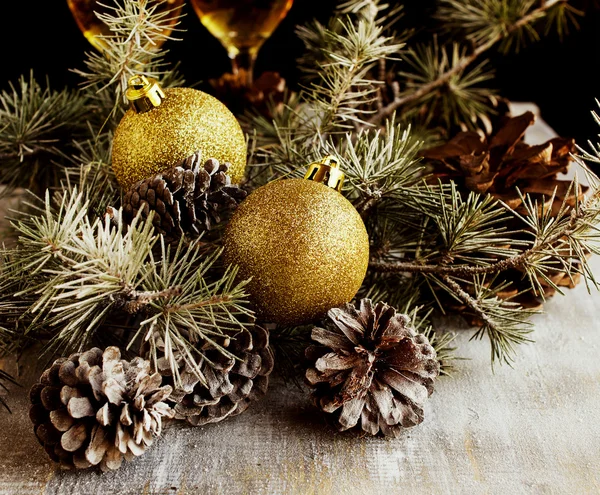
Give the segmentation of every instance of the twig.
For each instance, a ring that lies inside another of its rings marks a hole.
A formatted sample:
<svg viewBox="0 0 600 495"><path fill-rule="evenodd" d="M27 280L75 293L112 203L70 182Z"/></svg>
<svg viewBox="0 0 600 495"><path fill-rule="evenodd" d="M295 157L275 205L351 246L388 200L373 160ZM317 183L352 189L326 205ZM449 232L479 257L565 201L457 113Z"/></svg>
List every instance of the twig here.
<svg viewBox="0 0 600 495"><path fill-rule="evenodd" d="M378 202L378 198L374 197L369 197L371 198L366 199L357 206L356 209L360 215L363 220L367 217L371 210L376 206Z"/></svg>
<svg viewBox="0 0 600 495"><path fill-rule="evenodd" d="M479 318L492 329L497 330L497 326L495 323L481 307L478 300L474 298L469 294L455 281L447 275L443 275L441 278L462 302L466 304L469 308L475 312Z"/></svg>
<svg viewBox="0 0 600 495"><path fill-rule="evenodd" d="M12 152L0 153L0 161L4 160L8 160L17 158L22 159L25 157L34 155L46 149L42 147L36 146L29 150L25 151L18 151Z"/></svg>
<svg viewBox="0 0 600 495"><path fill-rule="evenodd" d="M160 291L146 291L140 292L130 289L125 289L121 297L126 297L131 300L123 303L123 309L130 314L136 314L145 306L157 299L174 297L182 293L182 287L173 287Z"/></svg>
<svg viewBox="0 0 600 495"><path fill-rule="evenodd" d="M475 48L471 54L464 57L455 65L442 74L435 80L424 85L419 89L402 97L397 98L386 106L377 111L371 118L366 121L370 124L377 124L390 115L400 107L417 100L428 93L442 86L451 78L455 75L463 71L481 55L487 51L500 41L509 36L526 25L538 19L540 15L554 6L558 3L566 0L549 0L541 4L541 6L535 9L526 15L485 43Z"/></svg>

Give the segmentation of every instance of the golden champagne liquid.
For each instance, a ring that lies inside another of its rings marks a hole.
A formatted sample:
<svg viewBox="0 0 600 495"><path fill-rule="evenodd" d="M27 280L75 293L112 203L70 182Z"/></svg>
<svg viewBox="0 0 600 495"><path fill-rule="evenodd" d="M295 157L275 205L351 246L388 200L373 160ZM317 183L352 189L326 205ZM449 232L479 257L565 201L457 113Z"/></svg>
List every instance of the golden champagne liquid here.
<svg viewBox="0 0 600 495"><path fill-rule="evenodd" d="M103 4L111 6L116 5L114 0L67 0L69 8L79 28L91 44L96 48L102 50L102 40L98 35L111 35L110 31L108 27L98 19L95 12L104 13L110 12L113 10L103 6ZM167 36L171 33L176 22L176 18L180 13L185 0L148 0L148 5L159 4L157 12L173 11L170 15L172 20L166 23L166 28L163 33ZM159 40L155 43L157 49L165 40Z"/></svg>
<svg viewBox="0 0 600 495"><path fill-rule="evenodd" d="M276 28L292 6L294 0L191 0L191 4L203 25L208 29L210 33L218 39L227 50L229 55L232 59L241 53L248 53L255 56L260 47Z"/></svg>

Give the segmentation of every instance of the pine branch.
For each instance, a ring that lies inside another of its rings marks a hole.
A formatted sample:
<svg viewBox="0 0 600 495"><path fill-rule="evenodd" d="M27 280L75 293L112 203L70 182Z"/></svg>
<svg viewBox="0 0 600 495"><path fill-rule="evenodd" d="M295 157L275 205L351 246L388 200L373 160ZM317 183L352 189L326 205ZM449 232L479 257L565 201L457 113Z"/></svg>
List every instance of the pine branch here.
<svg viewBox="0 0 600 495"><path fill-rule="evenodd" d="M167 362L176 383L180 383L180 367L183 363L196 373L201 382L206 383L200 367L202 362L211 363L209 356L212 349L229 358L240 359L217 342L219 337L235 338L235 334L254 323L253 313L246 307L245 282L236 283L237 269L228 267L214 282L207 276L220 255L220 250L208 256L195 245L180 243L173 257L162 241L161 248L162 254L160 263L146 264L146 274L143 287L155 294L173 287L179 287L178 293L167 299L152 299L147 306L148 316L140 325L136 335L141 335L149 347L148 354L155 367L161 359Z"/></svg>
<svg viewBox="0 0 600 495"><path fill-rule="evenodd" d="M312 26L298 28L298 35L304 41L308 54L303 58L305 70L312 82L305 90L304 100L308 101L314 114L313 119L313 132L317 130L324 134L346 130L364 122L365 106L376 99L377 87L368 75L380 60L384 60L396 55L404 44L396 42L394 36L383 36L384 24L387 18L384 12L387 6L379 6L376 1L345 4L343 12L354 12L354 16L334 17L328 28L316 22Z"/></svg>
<svg viewBox="0 0 600 495"><path fill-rule="evenodd" d="M566 3L567 0L549 0L541 3L540 7L522 12L521 16L515 19L508 25L502 25L502 29L498 29L486 37L480 36L475 38L476 43L471 53L463 56L443 72L439 74L437 78L423 85L414 91L399 97L378 111L368 119L368 124L377 124L397 110L402 107L415 102L446 84L454 77L464 72L475 60L502 41L524 30L531 32L533 24L548 13L551 9L562 3ZM448 7L448 11L460 11L464 8L463 3L456 0L444 0ZM468 2L467 5L488 4L505 0L493 0L489 2ZM447 15L443 16L445 21L453 18ZM527 1L527 5L532 5L533 1Z"/></svg>
<svg viewBox="0 0 600 495"><path fill-rule="evenodd" d="M490 289L493 284L493 280L486 288L486 280L475 278L473 282L475 297L466 292L456 280L447 275L443 275L441 279L455 297L469 308L483 323L473 338L480 338L487 333L491 346L491 355L492 365L497 361L502 363L509 364L514 360L515 346L532 341L528 337L532 330L532 324L527 320L535 312L522 309L517 304L497 298L495 294L500 288Z"/></svg>
<svg viewBox="0 0 600 495"><path fill-rule="evenodd" d="M496 97L495 91L482 85L493 79L494 75L487 61L484 60L473 66L469 66L454 73L435 91L428 91L412 102L407 102L401 109L403 119L417 121L426 128L437 125L446 130L458 125L476 131L482 124L487 131L491 132L491 124L489 116L494 113L493 105ZM434 36L433 43L416 45L413 49L407 50L403 58L403 66L408 68L397 73L404 89L398 92L396 98L401 99L416 92L450 71L461 63L467 55L467 49L454 42L449 47L439 46L437 36Z"/></svg>
<svg viewBox="0 0 600 495"><path fill-rule="evenodd" d="M85 121L96 112L87 97L79 92L66 89L59 91L52 90L46 80L46 87L42 87L31 74L27 80L23 75L16 85L10 84L8 90L0 92L0 183L6 186L2 192L2 196L8 195L16 188L22 187L41 192L47 187L56 187L63 176L58 161L72 150L72 140L86 136L89 132Z"/></svg>
<svg viewBox="0 0 600 495"><path fill-rule="evenodd" d="M215 267L220 251L209 252L204 244L182 242L173 254L160 238L160 257L156 257L152 215L144 222L136 218L130 226L124 224L120 210L116 210L112 218L107 215L94 220L82 195L75 188L52 198L47 194L44 203L32 202L33 216L12 222L19 233L19 246L10 253L14 259L8 267L21 268L20 280L27 282L13 297L25 307L21 334L40 340L49 337L44 353L81 351L89 346L100 329L115 328L111 320L131 315L136 319L122 326L124 340L137 351L141 337L149 345L153 363L157 365L158 353L171 364L174 377L179 380L178 355L193 370L199 371L201 362L210 362L205 352L211 349L231 358L239 359L216 341L215 337L235 338L235 334L254 322L252 312L246 308L245 282L236 283L236 269ZM4 316L4 308L0 303L0 317Z"/></svg>
<svg viewBox="0 0 600 495"><path fill-rule="evenodd" d="M534 229L532 233L536 238L532 246L515 255L485 265L463 264L424 264L416 260L393 262L371 261L370 268L378 272L395 273L429 273L447 276L461 277L484 274L497 274L510 269L533 270L533 275L545 275L548 269L555 269L560 266L558 262L550 263L546 259L546 264L542 266L538 265L542 258L554 257L560 259L576 257L578 252L594 251L594 246L590 245L573 249L577 241L572 238L576 234L582 239L586 239L597 231L596 223L599 217L597 210L600 203L600 189L594 189L591 195L581 204L570 210L565 203L556 216L550 215L550 210L542 210L540 216L540 208L528 198L521 197L529 213L524 217L519 216L522 221ZM571 248L564 249L571 240ZM572 188L577 188L577 182L573 182ZM561 265L571 266L565 260ZM538 218L542 221L537 224Z"/></svg>
<svg viewBox="0 0 600 495"><path fill-rule="evenodd" d="M117 182L111 164L112 133L104 132L94 139L75 143L75 152L70 156L64 158L68 165L64 167L64 179L61 185L64 193L71 194L76 190L81 191L88 206L89 214L97 218L104 216L109 206L116 208L120 207L121 189Z"/></svg>
<svg viewBox="0 0 600 495"><path fill-rule="evenodd" d="M422 143L414 138L410 127L404 127L396 123L393 116L380 131L363 130L353 134L346 134L345 139L336 149L334 144L330 141L327 146L330 152L339 156L340 165L345 172L349 185L348 189L358 196L355 202L358 206L359 211L363 214L367 212L385 197L401 189L411 187L423 180L423 169L421 160L417 155Z"/></svg>

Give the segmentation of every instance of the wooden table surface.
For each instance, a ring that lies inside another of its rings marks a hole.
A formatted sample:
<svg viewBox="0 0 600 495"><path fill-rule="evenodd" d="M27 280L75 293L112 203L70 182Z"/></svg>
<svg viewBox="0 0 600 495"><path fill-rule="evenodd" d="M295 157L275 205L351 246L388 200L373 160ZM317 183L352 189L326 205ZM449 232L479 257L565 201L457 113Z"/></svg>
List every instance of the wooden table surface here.
<svg viewBox="0 0 600 495"><path fill-rule="evenodd" d="M35 439L27 416L28 404L26 390L15 390L11 400L13 415L0 410L0 495L17 494L255 494L523 494L600 494L600 294L587 294L584 284L546 303L545 313L534 317L536 343L521 347L513 367L489 368L489 344L485 341L467 342L473 332L452 321L449 326L457 330L460 354L469 360L459 362L455 377L439 379L436 390L426 406L424 424L406 431L400 439L363 438L331 431L309 401L306 393L274 381L266 397L240 416L215 425L195 428L172 424L149 452L114 473L56 471ZM27 369L22 379L28 386L36 377ZM600 275L600 259L594 258L591 264ZM12 363L6 362L2 365L10 371Z"/></svg>

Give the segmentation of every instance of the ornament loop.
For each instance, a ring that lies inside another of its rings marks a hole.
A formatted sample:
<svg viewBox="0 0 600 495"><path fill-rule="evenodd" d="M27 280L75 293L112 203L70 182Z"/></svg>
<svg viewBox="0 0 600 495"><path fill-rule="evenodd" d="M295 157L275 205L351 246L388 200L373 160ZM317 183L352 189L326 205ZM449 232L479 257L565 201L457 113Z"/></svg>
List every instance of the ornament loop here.
<svg viewBox="0 0 600 495"><path fill-rule="evenodd" d="M336 190L341 193L345 175L340 169L337 158L331 155L328 155L321 160L310 164L304 178L307 180L323 183L323 184Z"/></svg>
<svg viewBox="0 0 600 495"><path fill-rule="evenodd" d="M138 113L142 113L147 112L160 105L164 99L165 95L163 91L156 80L142 75L137 75L130 78L128 82L128 87L126 91L126 96L130 103L132 108Z"/></svg>

